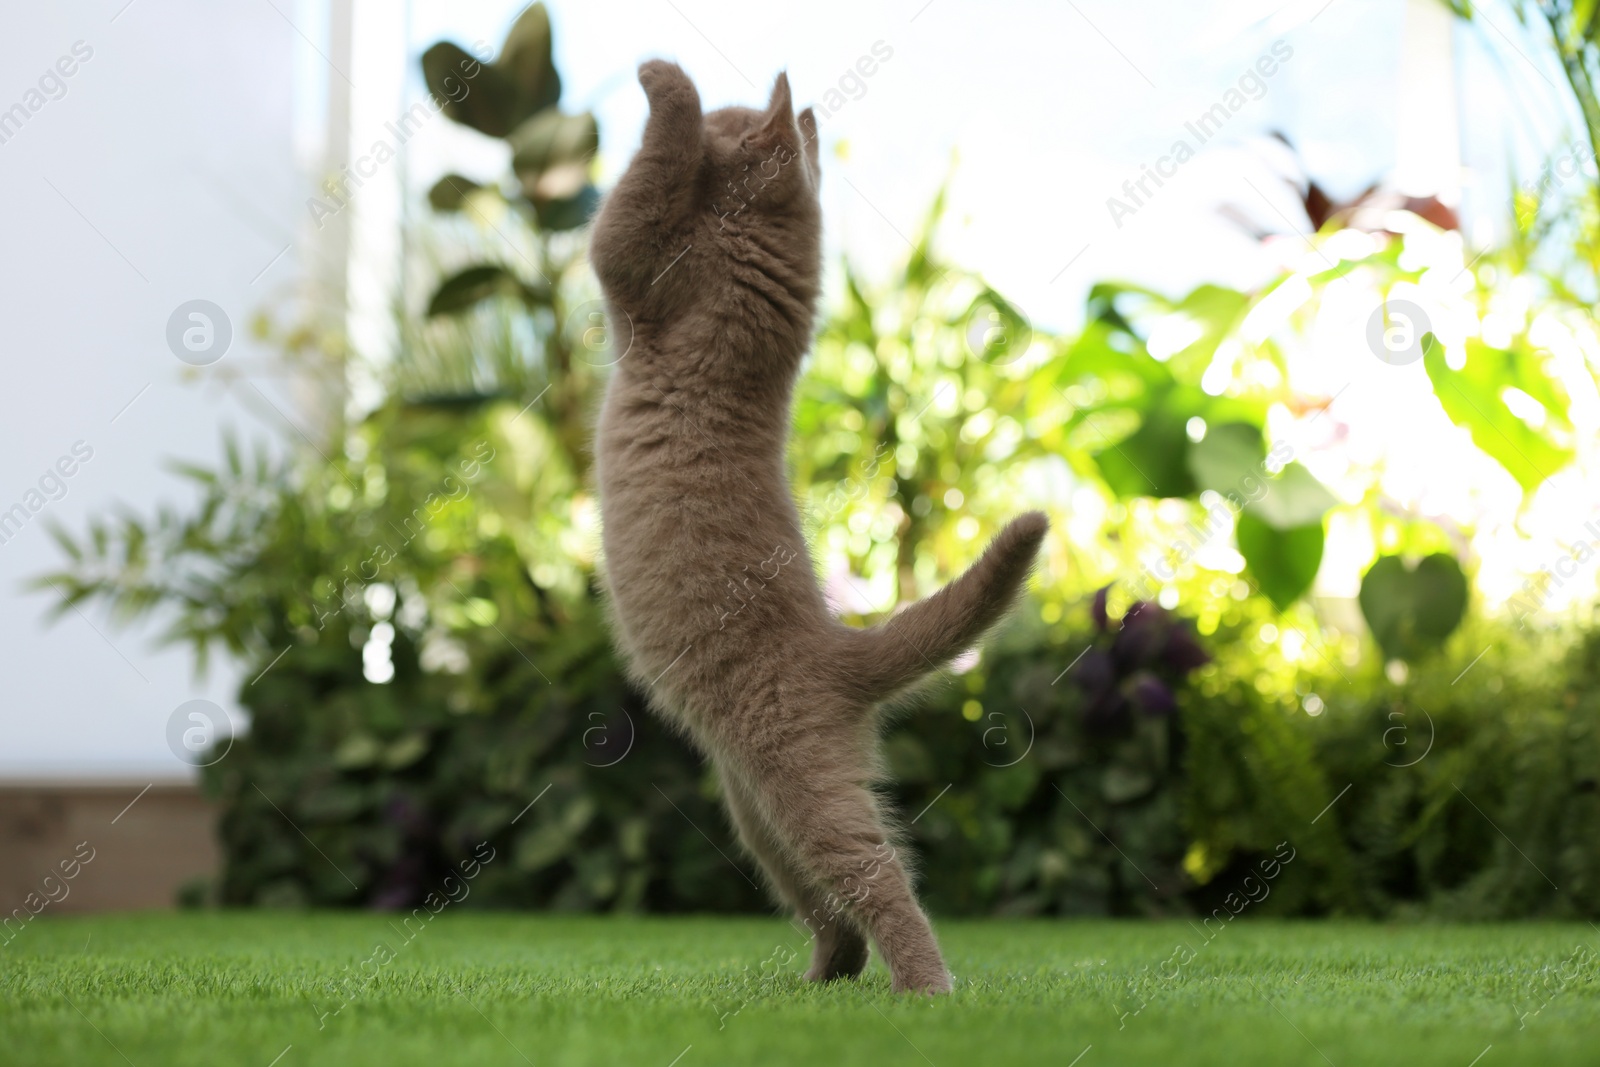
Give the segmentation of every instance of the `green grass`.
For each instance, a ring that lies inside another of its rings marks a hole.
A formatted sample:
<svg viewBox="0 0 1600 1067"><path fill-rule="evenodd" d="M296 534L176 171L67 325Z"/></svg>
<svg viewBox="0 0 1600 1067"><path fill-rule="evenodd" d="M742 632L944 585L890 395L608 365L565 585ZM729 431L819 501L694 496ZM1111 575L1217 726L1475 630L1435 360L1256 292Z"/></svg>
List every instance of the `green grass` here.
<svg viewBox="0 0 1600 1067"><path fill-rule="evenodd" d="M1600 933L1587 924L1451 926L1236 922L1207 943L1186 923L999 921L943 922L939 929L958 987L946 1000L896 997L876 960L861 982L818 987L800 980L801 960L773 968L773 949L803 950L800 937L782 921L443 914L408 943L385 916L284 912L40 918L0 950L0 1064L200 1064L299 1065L591 1064L647 1067L816 1063L834 1065L1049 1063L1087 1067L1116 1064L1319 1065L1393 1064L1504 1067L1515 1064L1596 1064L1600 1056ZM380 941L395 954L369 981L356 978ZM1196 954L1180 966L1172 952L1182 942Z"/></svg>

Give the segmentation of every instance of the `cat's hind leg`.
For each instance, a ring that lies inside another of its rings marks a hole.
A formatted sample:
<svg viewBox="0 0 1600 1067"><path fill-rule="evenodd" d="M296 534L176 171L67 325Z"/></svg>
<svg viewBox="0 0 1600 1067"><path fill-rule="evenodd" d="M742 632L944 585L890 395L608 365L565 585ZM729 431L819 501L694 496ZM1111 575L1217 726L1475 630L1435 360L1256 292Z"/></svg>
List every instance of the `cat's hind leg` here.
<svg viewBox="0 0 1600 1067"><path fill-rule="evenodd" d="M740 778L784 850L811 885L870 935L890 969L895 992L948 993L951 983L930 924L916 901L905 861L891 842L875 797L867 787L872 772L859 729L860 715L822 718L807 716L805 728L749 738L742 751L731 754ZM772 721L771 709L751 710L747 717Z"/></svg>
<svg viewBox="0 0 1600 1067"><path fill-rule="evenodd" d="M736 775L719 768L724 797L736 829L747 851L756 859L780 900L792 910L812 940L812 960L805 977L816 982L858 977L868 961L868 943L852 918L845 914L842 900L830 901L798 871L792 857L786 854L744 783Z"/></svg>

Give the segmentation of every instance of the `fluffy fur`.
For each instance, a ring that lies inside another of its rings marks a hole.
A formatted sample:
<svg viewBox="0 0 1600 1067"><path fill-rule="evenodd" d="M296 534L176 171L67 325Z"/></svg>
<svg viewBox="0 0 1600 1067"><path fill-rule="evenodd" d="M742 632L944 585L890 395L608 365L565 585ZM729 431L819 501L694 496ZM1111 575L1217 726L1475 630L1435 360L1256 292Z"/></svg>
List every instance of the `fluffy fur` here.
<svg viewBox="0 0 1600 1067"><path fill-rule="evenodd" d="M607 576L616 639L635 677L649 688L659 709L710 755L738 833L776 892L814 934L810 979L854 978L867 963L867 936L877 944L898 991L947 992L951 980L870 785L878 768L876 706L960 654L1003 616L1024 581L1048 525L1042 513L1027 513L1006 526L978 562L951 585L869 630L850 629L833 618L819 589L783 465L792 389L811 336L820 275L821 231L816 123L810 109L794 115L787 77L780 74L765 110L731 107L703 114L695 86L676 64L649 60L638 72L651 109L639 151L599 214L592 237L592 262L616 320L632 322L633 344L608 382L595 445Z"/></svg>

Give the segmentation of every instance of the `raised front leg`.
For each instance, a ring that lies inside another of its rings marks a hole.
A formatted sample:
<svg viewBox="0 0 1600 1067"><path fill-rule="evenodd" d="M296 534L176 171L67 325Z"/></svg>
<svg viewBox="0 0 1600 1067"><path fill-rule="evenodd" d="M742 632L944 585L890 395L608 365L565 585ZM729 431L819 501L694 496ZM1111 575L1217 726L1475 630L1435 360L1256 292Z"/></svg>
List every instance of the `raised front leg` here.
<svg viewBox="0 0 1600 1067"><path fill-rule="evenodd" d="M638 76L651 108L639 151L602 207L592 236L591 253L594 270L609 293L632 303L646 298L654 280L685 249L704 147L702 114L697 89L677 64L652 59L641 65Z"/></svg>
<svg viewBox="0 0 1600 1067"><path fill-rule="evenodd" d="M642 158L662 167L678 166L689 168L677 175L680 179L692 175L693 168L697 166L703 150L702 135L703 118L697 90L687 75L677 64L662 60L647 60L638 69L638 78L650 104L651 111L643 134L640 152L636 159Z"/></svg>

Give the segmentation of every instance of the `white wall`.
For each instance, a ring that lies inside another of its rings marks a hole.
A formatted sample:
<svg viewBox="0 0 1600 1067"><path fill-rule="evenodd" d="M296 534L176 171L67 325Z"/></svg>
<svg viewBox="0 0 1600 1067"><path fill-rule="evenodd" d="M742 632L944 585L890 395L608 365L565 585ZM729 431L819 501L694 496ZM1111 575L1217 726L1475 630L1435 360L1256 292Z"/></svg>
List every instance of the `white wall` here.
<svg viewBox="0 0 1600 1067"><path fill-rule="evenodd" d="M271 411L218 384L217 369L245 370L268 394L281 397L271 354L249 340L248 319L260 308L284 308L294 293L297 255L291 246L304 209L292 144L293 49L305 46L286 18L301 14L293 0L222 4L203 0L87 0L70 4L8 4L0 44L0 110L41 101L27 93L74 45L93 54L0 148L0 202L5 205L4 256L0 260L0 375L0 511L24 500L43 473L81 441L93 454L65 483L67 487L0 548L0 776L180 776L185 772L164 741L167 718L176 706L199 695L227 704L238 680L224 663L204 684L193 677L185 650L153 650L150 629L119 630L94 611L44 626L48 597L20 592L24 579L59 565L61 557L45 531L47 518L81 530L85 517L120 501L147 512L157 500L187 500L183 485L161 469L170 456L209 462L218 452L219 428L232 424L251 437L278 438ZM218 303L232 320L234 340L222 363L196 372L177 360L164 342L167 319L177 305L197 297Z"/></svg>

